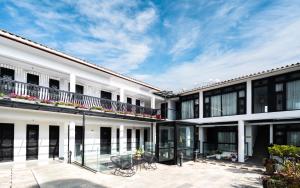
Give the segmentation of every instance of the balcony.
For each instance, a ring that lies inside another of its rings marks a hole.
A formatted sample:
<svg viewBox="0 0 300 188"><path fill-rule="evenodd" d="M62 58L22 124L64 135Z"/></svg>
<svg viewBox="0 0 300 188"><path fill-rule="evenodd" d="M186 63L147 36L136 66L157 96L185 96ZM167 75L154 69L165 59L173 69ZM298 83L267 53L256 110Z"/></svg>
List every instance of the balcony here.
<svg viewBox="0 0 300 188"><path fill-rule="evenodd" d="M144 118L151 119L161 119L160 110L144 107L129 104L100 98L56 89L16 81L5 79L0 79L0 101L11 101L32 104L43 105L41 106L58 107L72 109L83 111L95 112L120 115L124 116Z"/></svg>

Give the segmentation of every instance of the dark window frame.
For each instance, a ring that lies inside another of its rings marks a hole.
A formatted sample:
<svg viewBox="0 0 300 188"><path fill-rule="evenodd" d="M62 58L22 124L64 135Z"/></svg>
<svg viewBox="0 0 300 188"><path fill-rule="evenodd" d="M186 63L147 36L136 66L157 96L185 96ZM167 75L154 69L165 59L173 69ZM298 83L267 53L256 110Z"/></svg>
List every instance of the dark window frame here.
<svg viewBox="0 0 300 188"><path fill-rule="evenodd" d="M179 107L178 105L179 111L179 117L177 118L182 119L182 112L181 105L182 107L182 102L187 101L188 101L192 100L193 102L194 117L192 119L200 118L199 117L200 109L199 105L200 101L199 97L199 93L195 93L193 94L182 96L180 96L179 103ZM195 102L198 100L198 103Z"/></svg>
<svg viewBox="0 0 300 188"><path fill-rule="evenodd" d="M221 115L219 116L215 116L213 117L218 117L229 116L246 114L247 104L247 89L246 82L242 82L244 83L240 83L224 87L206 91L203 92L203 117L206 118L212 117L211 114L211 97L220 95L221 97ZM222 101L222 95L230 93L234 93L234 91L237 95L237 101L236 105L237 109L237 113L236 114L228 115L223 115L223 113L222 108L223 110ZM242 97L239 96L240 92L240 91L244 91L244 96ZM241 110L240 105L242 100L244 104L242 109ZM208 102L206 104L206 98L208 98Z"/></svg>
<svg viewBox="0 0 300 188"><path fill-rule="evenodd" d="M300 110L298 109L294 109L288 110L287 107L287 98L286 94L287 90L287 84L288 82L300 80L300 71L294 71L292 72L286 73L268 77L260 79L252 80L252 113L254 114L263 113L276 112L289 111ZM254 89L258 87L262 87L263 86L267 86L268 90L267 94L268 98L268 112L255 112L254 109ZM277 100L278 94L282 94L282 109L278 111ZM276 84L280 84L281 82L283 85L283 91L279 92L276 92Z"/></svg>

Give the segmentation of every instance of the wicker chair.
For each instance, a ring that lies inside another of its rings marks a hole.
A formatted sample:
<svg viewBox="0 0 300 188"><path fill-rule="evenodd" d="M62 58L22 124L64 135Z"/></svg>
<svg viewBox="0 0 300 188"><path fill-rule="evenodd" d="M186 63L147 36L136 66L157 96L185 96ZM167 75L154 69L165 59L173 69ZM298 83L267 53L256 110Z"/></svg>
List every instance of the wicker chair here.
<svg viewBox="0 0 300 188"><path fill-rule="evenodd" d="M146 169L151 169L156 170L157 168L156 164L157 160L157 158L155 157L156 156L149 153L145 153L143 157L144 163L145 170Z"/></svg>
<svg viewBox="0 0 300 188"><path fill-rule="evenodd" d="M120 175L126 177L130 177L134 175L135 173L134 165L133 164L131 159L130 158L126 158L119 156L111 156L111 158L110 158L115 167L115 171L112 173L115 175Z"/></svg>

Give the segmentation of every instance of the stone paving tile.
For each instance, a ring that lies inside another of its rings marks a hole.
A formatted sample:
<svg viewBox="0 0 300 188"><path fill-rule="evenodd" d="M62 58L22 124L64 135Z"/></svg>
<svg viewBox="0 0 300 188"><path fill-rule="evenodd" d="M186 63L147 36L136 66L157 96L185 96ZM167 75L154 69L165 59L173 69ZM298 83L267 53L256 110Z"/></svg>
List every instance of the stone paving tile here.
<svg viewBox="0 0 300 188"><path fill-rule="evenodd" d="M38 185L42 188L61 187L98 187L139 188L145 188L149 187L160 188L192 188L199 187L212 188L247 187L262 187L259 179L261 175L258 173L222 165L213 165L208 163L192 162L184 163L183 167L162 165L158 164L158 170L146 170L138 171L134 176L129 178L112 175L111 172L99 173L94 173L81 168L75 165L55 162L51 162L48 164L33 164L35 163L13 165L13 187L37 187ZM0 178L5 178L9 169L3 170L0 165ZM3 184L0 187L9 187L9 184Z"/></svg>

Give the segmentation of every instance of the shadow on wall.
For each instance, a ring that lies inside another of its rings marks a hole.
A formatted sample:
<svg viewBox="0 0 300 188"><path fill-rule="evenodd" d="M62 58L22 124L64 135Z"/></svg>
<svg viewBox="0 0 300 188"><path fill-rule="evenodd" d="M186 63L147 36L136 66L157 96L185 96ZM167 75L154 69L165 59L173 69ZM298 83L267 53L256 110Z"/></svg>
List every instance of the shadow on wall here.
<svg viewBox="0 0 300 188"><path fill-rule="evenodd" d="M82 179L67 179L65 180L58 180L42 183L44 184L40 184L40 187L43 188L84 188L108 188L99 184L96 184L92 182Z"/></svg>

